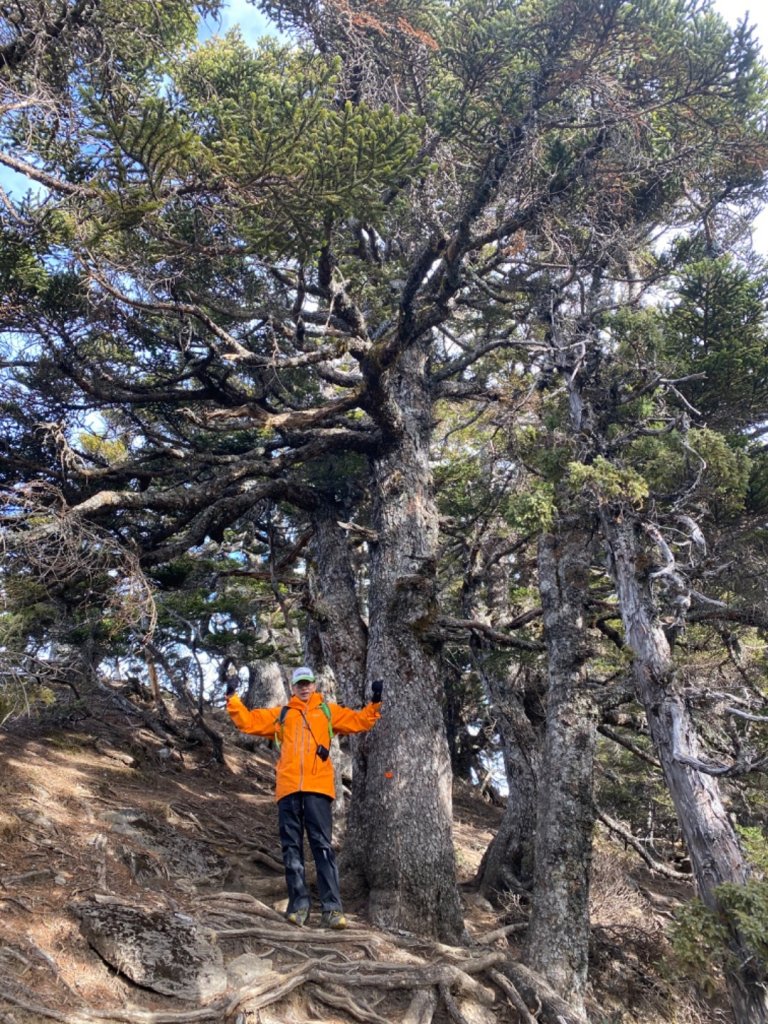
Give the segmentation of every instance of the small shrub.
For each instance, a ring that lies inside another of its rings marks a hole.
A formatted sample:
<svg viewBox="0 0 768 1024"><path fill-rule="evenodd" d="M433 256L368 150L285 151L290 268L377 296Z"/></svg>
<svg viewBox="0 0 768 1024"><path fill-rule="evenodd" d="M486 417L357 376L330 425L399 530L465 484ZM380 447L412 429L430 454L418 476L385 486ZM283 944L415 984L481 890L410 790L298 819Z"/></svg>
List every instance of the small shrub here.
<svg viewBox="0 0 768 1024"><path fill-rule="evenodd" d="M748 860L754 871L764 877L768 877L768 839L760 828L736 826Z"/></svg>
<svg viewBox="0 0 768 1024"><path fill-rule="evenodd" d="M700 899L694 899L678 912L671 934L675 973L696 981L706 996L714 994L717 978L713 969L725 971L738 967L737 956L730 947L730 938L736 930L757 962L765 964L768 959L768 883L759 879L751 879L742 885L728 883L716 888L718 907L713 909L706 907Z"/></svg>

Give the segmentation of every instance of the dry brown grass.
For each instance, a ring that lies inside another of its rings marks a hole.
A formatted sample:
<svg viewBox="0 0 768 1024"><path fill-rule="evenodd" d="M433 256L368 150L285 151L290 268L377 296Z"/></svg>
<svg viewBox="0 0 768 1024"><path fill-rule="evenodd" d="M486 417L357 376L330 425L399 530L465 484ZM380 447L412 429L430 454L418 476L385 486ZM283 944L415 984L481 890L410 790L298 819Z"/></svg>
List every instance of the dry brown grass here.
<svg viewBox="0 0 768 1024"><path fill-rule="evenodd" d="M608 1024L729 1024L731 1017L719 1004L703 1000L692 987L675 978L668 932L676 907L693 894L693 886L652 875L631 851L624 850L614 841L600 836L595 846L590 904L593 932L590 953L590 972L594 1018Z"/></svg>
<svg viewBox="0 0 768 1024"><path fill-rule="evenodd" d="M22 822L16 815L0 809L0 841L8 842L20 833Z"/></svg>
<svg viewBox="0 0 768 1024"><path fill-rule="evenodd" d="M621 849L614 842L598 839L594 848L590 897L590 915L593 926L610 927L616 925L624 926L648 924L648 905L632 876L632 871L638 866L636 855Z"/></svg>

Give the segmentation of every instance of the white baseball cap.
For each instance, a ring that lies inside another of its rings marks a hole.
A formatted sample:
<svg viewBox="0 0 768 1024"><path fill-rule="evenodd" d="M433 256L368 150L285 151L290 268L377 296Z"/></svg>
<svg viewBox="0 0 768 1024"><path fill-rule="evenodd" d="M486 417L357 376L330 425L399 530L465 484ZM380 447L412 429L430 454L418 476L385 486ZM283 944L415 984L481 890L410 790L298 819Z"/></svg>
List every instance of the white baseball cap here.
<svg viewBox="0 0 768 1024"><path fill-rule="evenodd" d="M315 682L315 677L313 671L308 666L303 666L294 670L292 674L292 681L291 685L294 686L305 680L311 682Z"/></svg>

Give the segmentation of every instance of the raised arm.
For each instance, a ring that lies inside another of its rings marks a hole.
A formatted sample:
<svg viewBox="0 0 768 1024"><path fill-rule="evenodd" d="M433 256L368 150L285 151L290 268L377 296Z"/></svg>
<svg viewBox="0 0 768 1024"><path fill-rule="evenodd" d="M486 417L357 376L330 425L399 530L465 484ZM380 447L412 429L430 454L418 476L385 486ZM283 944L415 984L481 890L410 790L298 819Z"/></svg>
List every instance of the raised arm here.
<svg viewBox="0 0 768 1024"><path fill-rule="evenodd" d="M371 703L358 711L332 703L328 705L331 711L331 722L334 733L343 735L369 731L380 717L380 704Z"/></svg>
<svg viewBox="0 0 768 1024"><path fill-rule="evenodd" d="M272 738L277 734L279 727L279 718L281 710L281 706L266 708L258 708L250 710L245 706L238 695L234 693L227 698L226 708L235 726L242 732Z"/></svg>

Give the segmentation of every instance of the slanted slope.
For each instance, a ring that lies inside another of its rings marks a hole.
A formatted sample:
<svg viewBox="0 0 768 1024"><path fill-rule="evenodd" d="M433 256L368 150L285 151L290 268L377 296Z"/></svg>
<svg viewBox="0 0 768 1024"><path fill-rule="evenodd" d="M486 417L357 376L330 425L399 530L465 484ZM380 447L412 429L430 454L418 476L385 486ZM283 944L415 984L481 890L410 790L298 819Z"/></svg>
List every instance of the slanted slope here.
<svg viewBox="0 0 768 1024"><path fill-rule="evenodd" d="M348 889L344 894L351 927L343 933L294 928L283 921L284 890L272 786L272 753L267 745L243 750L222 712L212 712L211 721L226 737L224 765L215 762L204 744L170 747L104 701L78 722L0 732L0 1019L4 1024L120 1022L150 1024L202 1021L275 1022L371 1022L501 1024L522 1020L529 978L515 966L525 919L524 901L507 897L495 908L471 891L471 880L500 817L498 809L481 801L470 787L457 785L455 802L457 858L470 946L449 948L411 935L381 933L367 925L364 900ZM682 1004L661 981L655 966L664 945L670 907L681 893L653 892L654 881L631 857L600 841L595 884L594 1004L610 1022L714 1021L688 1001ZM558 1009L554 1000L539 1017L543 1022Z"/></svg>

